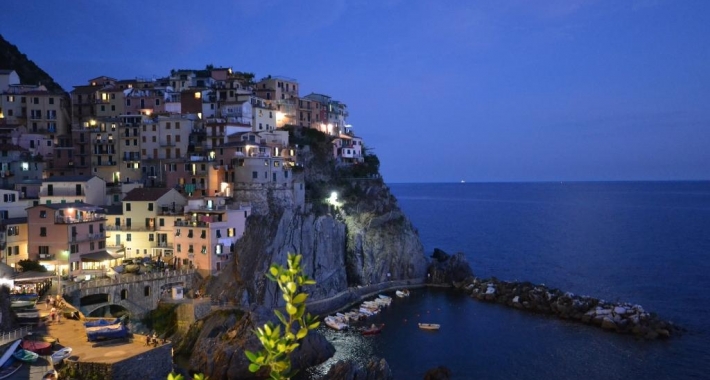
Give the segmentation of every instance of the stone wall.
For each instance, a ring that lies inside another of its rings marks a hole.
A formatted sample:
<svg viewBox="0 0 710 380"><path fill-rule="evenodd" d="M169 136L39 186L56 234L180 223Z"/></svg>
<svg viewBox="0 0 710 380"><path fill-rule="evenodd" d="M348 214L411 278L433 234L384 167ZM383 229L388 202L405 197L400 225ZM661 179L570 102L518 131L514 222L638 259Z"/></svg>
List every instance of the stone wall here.
<svg viewBox="0 0 710 380"><path fill-rule="evenodd" d="M117 380L130 379L153 380L165 380L173 368L172 359L172 344L167 344L141 354L113 364L107 363L99 363L65 360L60 372L60 378L67 378L93 380Z"/></svg>
<svg viewBox="0 0 710 380"><path fill-rule="evenodd" d="M185 334L196 320L203 318L209 314L212 310L211 304L209 299L199 299L189 303L180 304L176 309L177 329L179 334Z"/></svg>
<svg viewBox="0 0 710 380"><path fill-rule="evenodd" d="M122 306L130 312L132 319L141 319L152 310L156 308L160 300L162 289L172 285L179 284L188 288L192 287L195 280L195 272L190 272L169 276L164 276L159 273L146 275L123 275L120 280L107 280L93 283L89 282L84 286L65 287L65 295L71 303L77 307L86 315L98 308L110 304ZM105 304L81 305L81 299L87 295L107 294L109 302ZM127 291L125 299L121 299L123 289Z"/></svg>

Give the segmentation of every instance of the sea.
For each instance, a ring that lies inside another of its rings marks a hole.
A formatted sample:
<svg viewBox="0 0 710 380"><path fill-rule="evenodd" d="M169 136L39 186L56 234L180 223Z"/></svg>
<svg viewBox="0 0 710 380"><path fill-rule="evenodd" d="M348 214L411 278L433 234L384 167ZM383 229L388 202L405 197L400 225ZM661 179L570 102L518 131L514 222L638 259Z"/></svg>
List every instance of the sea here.
<svg viewBox="0 0 710 380"><path fill-rule="evenodd" d="M451 289L427 288L414 290L409 298L395 298L390 307L366 322L386 324L380 335L364 337L354 330L343 332L321 329L336 348L336 356L308 373L318 379L336 360L351 359L362 364L373 358L386 358L395 379L422 379L428 369L444 366L451 371L451 379L710 379L710 182L551 182L543 183L492 183L392 184L388 186L417 230L428 256L437 247L449 253L464 252L476 276L531 282L605 300L635 303L685 328L682 335L666 340L648 341L604 331L598 328L475 300ZM439 323L440 331L418 330L417 322Z"/></svg>

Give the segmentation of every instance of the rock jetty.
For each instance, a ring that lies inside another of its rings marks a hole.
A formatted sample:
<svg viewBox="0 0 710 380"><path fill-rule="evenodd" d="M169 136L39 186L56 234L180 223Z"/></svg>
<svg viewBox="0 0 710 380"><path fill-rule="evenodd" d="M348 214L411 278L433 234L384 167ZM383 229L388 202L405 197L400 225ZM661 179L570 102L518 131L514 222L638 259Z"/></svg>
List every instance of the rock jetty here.
<svg viewBox="0 0 710 380"><path fill-rule="evenodd" d="M429 270L432 280L444 278L452 280L450 284L465 292L473 298L481 301L506 305L521 310L550 315L599 327L606 330L624 334L632 334L637 337L647 339L668 338L678 334L683 330L671 322L660 319L656 314L647 312L642 306L628 303L614 303L587 296L582 296L537 284L526 282L513 282L503 281L496 278L484 279L473 276L461 278L461 274L467 272L463 268L468 265L462 253L450 255L436 249L433 262ZM455 273L441 273L453 269ZM450 261L456 265L446 265Z"/></svg>

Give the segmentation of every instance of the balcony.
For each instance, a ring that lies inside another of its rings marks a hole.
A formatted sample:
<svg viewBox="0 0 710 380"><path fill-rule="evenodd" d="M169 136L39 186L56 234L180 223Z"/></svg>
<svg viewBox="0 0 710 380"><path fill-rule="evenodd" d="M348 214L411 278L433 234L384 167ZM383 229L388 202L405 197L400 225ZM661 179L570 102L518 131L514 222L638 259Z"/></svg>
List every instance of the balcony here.
<svg viewBox="0 0 710 380"><path fill-rule="evenodd" d="M164 242L151 242L151 248L168 248L172 249L173 248L173 244L172 243Z"/></svg>
<svg viewBox="0 0 710 380"><path fill-rule="evenodd" d="M97 166L114 166L118 164L115 162L101 162L94 164Z"/></svg>
<svg viewBox="0 0 710 380"><path fill-rule="evenodd" d="M90 222L105 221L106 219L105 215L91 215L85 216L79 218L65 217L59 216L55 217L55 224L72 224Z"/></svg>
<svg viewBox="0 0 710 380"><path fill-rule="evenodd" d="M44 253L39 253L38 255L40 260L53 260L55 259L55 255L54 254Z"/></svg>
<svg viewBox="0 0 710 380"><path fill-rule="evenodd" d="M113 225L107 225L106 228L107 231L154 231L157 229L154 227L137 226Z"/></svg>
<svg viewBox="0 0 710 380"><path fill-rule="evenodd" d="M72 237L70 241L72 243L76 243L88 241L104 240L106 237L105 233L101 232L100 233L92 234L80 234Z"/></svg>

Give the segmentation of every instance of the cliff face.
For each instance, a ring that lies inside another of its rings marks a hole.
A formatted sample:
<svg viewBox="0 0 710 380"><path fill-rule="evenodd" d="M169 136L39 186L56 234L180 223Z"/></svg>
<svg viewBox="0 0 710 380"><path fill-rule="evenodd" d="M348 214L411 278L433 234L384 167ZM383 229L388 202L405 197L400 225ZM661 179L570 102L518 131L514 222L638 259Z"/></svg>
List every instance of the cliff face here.
<svg viewBox="0 0 710 380"><path fill-rule="evenodd" d="M376 173L365 177L355 177L351 167L341 169L331 160L327 140L320 144L312 145L301 151L305 169L303 174L307 189L307 201L304 207L299 206L281 192L265 192L257 200L263 205L249 218L244 236L237 242L235 259L222 273L208 284L208 293L226 301L233 301L245 308L262 310L266 315L254 311L248 319L227 319L214 315L202 321L209 329L202 329L194 342L190 361L191 368L221 378L237 378L235 374L246 375L244 370L248 364L243 354L243 348L255 350L259 348L254 342L253 331L257 317L264 320L270 318L271 310L284 304L276 284L264 277L271 263L285 264L287 253L298 253L303 255L302 265L305 272L316 280L316 285L307 287L309 302L329 298L354 286L380 283L392 280L420 279L426 276L427 262L417 232L400 209L387 187ZM332 347L320 334L313 332L308 335L309 342L301 358L294 360L294 367L307 366L319 363ZM322 202L331 191L338 191L339 201L337 207ZM230 330L247 340L238 344L232 339L214 339L222 335L229 336Z"/></svg>

